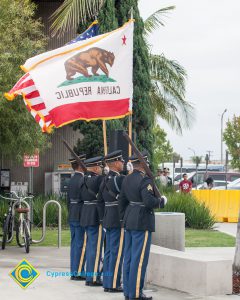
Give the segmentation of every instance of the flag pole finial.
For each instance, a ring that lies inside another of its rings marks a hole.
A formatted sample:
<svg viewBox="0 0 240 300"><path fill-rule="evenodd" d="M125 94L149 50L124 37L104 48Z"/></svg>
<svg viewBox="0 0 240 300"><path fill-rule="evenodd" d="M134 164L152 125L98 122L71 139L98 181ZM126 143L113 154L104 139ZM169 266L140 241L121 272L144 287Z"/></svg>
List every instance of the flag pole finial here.
<svg viewBox="0 0 240 300"><path fill-rule="evenodd" d="M133 19L133 8L132 6L129 12L130 12L130 18Z"/></svg>

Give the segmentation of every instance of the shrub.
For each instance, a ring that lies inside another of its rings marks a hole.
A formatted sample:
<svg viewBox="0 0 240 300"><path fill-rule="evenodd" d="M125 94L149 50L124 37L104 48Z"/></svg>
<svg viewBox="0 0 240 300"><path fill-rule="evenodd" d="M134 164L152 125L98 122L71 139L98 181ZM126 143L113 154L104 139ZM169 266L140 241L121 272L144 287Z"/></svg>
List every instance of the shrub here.
<svg viewBox="0 0 240 300"><path fill-rule="evenodd" d="M45 203L49 200L56 200L60 202L62 210L62 226L67 226L67 221L68 215L66 199L65 198L54 195L51 195L47 196L40 196L34 197L33 204L33 221L35 226L41 227L42 226L43 216L43 208ZM51 204L47 207L46 216L46 225L52 227L57 226L58 222L58 209L56 205L52 204Z"/></svg>
<svg viewBox="0 0 240 300"><path fill-rule="evenodd" d="M0 226L2 226L4 217L4 214L7 213L8 209L8 203L7 201L0 198Z"/></svg>
<svg viewBox="0 0 240 300"><path fill-rule="evenodd" d="M195 229L211 229L216 221L215 220L214 216L212 216L210 211L208 207L203 203L199 203L191 194L173 193L169 193L165 195L168 197L168 202L164 209L161 209L161 211L172 212L178 212L185 213L186 226Z"/></svg>

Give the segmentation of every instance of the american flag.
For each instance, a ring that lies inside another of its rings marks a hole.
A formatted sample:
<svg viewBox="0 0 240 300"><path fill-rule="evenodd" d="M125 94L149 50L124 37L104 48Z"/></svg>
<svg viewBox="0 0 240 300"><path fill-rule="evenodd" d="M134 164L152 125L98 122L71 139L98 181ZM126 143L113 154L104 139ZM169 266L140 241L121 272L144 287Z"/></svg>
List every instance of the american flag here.
<svg viewBox="0 0 240 300"><path fill-rule="evenodd" d="M88 27L86 31L85 31L81 34L76 37L76 38L72 40L68 43L66 45L72 44L74 43L88 39L98 35L99 27L97 19L96 21L95 21Z"/></svg>
<svg viewBox="0 0 240 300"><path fill-rule="evenodd" d="M22 95L27 109L31 114L42 129L43 132L50 132L52 127L54 126L51 116L48 112L44 103L37 88L36 87L34 82L30 74L26 72L26 74L22 76L19 80L9 92L5 93L5 97L9 100L13 100L17 95ZM74 39L70 41L67 45L79 42L80 41L86 40L95 36L98 35L99 25L96 19L83 33L79 35Z"/></svg>

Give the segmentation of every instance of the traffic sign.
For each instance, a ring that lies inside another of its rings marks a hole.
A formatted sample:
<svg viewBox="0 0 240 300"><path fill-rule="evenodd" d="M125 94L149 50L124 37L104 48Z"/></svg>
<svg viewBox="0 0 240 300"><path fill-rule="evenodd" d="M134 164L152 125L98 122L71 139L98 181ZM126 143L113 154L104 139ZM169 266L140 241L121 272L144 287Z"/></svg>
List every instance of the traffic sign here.
<svg viewBox="0 0 240 300"><path fill-rule="evenodd" d="M33 155L24 155L24 167L39 167L39 155L40 154L36 153Z"/></svg>

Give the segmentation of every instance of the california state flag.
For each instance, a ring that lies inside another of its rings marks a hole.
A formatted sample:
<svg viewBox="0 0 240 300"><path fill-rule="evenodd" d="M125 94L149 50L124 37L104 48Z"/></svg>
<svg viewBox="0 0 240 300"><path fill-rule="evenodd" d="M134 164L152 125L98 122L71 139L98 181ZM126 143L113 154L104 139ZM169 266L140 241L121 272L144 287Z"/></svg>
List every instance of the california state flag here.
<svg viewBox="0 0 240 300"><path fill-rule="evenodd" d="M120 118L132 113L132 101L133 85L132 81L133 59L133 21L131 20L120 28L108 33L93 37L87 40L68 45L36 56L27 60L21 68L26 72L25 79L21 82L24 88L22 90L19 81L6 96L11 99L17 94L22 94L26 104L31 112L35 112L39 119L44 123L42 127L44 131L48 131L52 127L59 127L77 120L85 120L87 121L100 119L103 120Z"/></svg>

